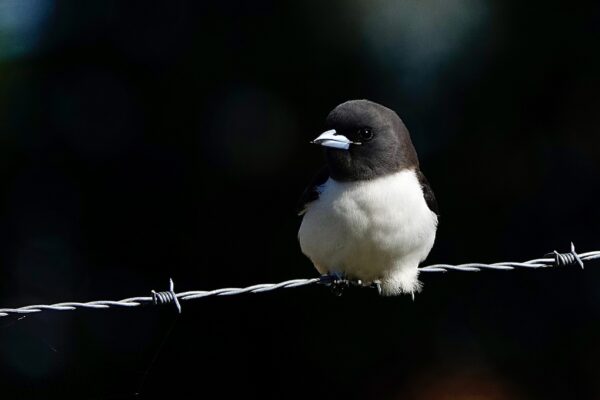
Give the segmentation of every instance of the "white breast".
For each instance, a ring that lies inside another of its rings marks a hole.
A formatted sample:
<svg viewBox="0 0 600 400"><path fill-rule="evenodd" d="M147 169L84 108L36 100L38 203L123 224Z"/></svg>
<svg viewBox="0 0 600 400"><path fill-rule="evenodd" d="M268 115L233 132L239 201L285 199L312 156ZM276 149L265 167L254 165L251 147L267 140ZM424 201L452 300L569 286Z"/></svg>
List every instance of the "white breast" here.
<svg viewBox="0 0 600 400"><path fill-rule="evenodd" d="M368 282L380 280L385 294L394 294L402 292L413 292L419 289L417 265L427 256L434 242L437 224L437 216L428 207L424 199L421 186L413 170L404 170L397 173L369 181L340 182L330 179L320 188L320 198L308 205L299 232L299 241L303 253L309 257L321 273L337 272Z"/></svg>

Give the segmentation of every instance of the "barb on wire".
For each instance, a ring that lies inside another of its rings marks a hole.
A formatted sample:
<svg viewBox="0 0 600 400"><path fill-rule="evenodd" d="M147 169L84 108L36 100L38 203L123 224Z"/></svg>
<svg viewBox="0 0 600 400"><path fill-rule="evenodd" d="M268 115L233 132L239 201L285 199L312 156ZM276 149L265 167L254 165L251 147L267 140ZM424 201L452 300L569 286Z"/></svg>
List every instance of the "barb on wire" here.
<svg viewBox="0 0 600 400"><path fill-rule="evenodd" d="M66 311L84 308L91 309L104 309L114 307L135 307L150 304L157 305L174 304L180 314L181 312L180 301L186 301L215 296L229 296L247 293L258 293L283 289L319 284L330 286L335 284L343 279L336 275L324 275L317 278L290 280L273 284L259 284L243 288L225 288L208 291L189 291L175 294L173 280L171 278L169 291L158 292L151 290L152 296L129 298L117 301L104 300L87 302L66 302L49 305L33 305L16 308L0 308L0 317L12 315L23 315L41 312L45 310ZM479 271L483 269L500 270L511 270L521 268L539 268L562 267L571 265L584 266L583 262L600 258L600 251L593 251L580 254L576 253L573 243L571 243L571 251L567 253L559 253L555 251L546 255L551 257L542 258L521 262L504 262L488 264L482 263L471 263L455 265L445 264L437 264L419 268L420 272Z"/></svg>
<svg viewBox="0 0 600 400"><path fill-rule="evenodd" d="M578 264L584 270L584 265L581 256L576 253L574 244L571 241L571 252L562 254L557 252L556 250L546 255L554 255L555 264L558 266L571 265Z"/></svg>
<svg viewBox="0 0 600 400"><path fill-rule="evenodd" d="M327 275L317 278L291 280L274 284L259 284L244 288L226 288L209 291L190 291L175 294L172 279L169 291L159 292L152 291L152 297L137 297L129 298L117 301L109 301L105 300L86 302L67 302L48 305L34 305L17 308L0 308L0 317L4 317L10 315L37 313L46 310L61 311L74 310L83 308L94 309L103 309L113 307L135 307L148 304L160 305L172 303L176 306L179 312L181 312L181 307L179 301L184 301L213 296L225 296L236 295L246 293L258 293L280 289L297 287L321 283L327 284L332 280Z"/></svg>
<svg viewBox="0 0 600 400"><path fill-rule="evenodd" d="M578 265L583 269L583 261L598 259L600 258L600 251L595 251L579 254L575 253L575 248L573 243L571 243L571 251L568 253L559 253L555 251L548 254L554 256L551 258L543 258L535 259L523 262L504 262L488 264L480 263L471 263L455 265L443 264L437 264L419 268L420 272L446 272L450 270L459 271L479 271L483 269L502 270L511 270L519 268L540 268L559 267L571 265Z"/></svg>
<svg viewBox="0 0 600 400"><path fill-rule="evenodd" d="M172 279L170 279L170 286L168 291L161 292L157 292L153 290L151 291L152 293L153 303L156 305L163 304L167 304L174 303L180 315L181 313L181 306L179 302L176 294L174 291L174 283Z"/></svg>

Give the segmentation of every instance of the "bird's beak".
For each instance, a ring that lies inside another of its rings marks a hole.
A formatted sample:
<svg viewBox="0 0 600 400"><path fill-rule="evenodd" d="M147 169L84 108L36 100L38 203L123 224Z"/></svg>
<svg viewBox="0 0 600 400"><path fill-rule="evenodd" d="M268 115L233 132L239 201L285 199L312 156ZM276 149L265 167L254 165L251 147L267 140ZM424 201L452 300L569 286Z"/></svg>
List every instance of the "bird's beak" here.
<svg viewBox="0 0 600 400"><path fill-rule="evenodd" d="M332 129L324 132L312 141L311 143L327 147L335 148L339 149L348 150L351 144L359 144L353 142L346 137L342 135L336 134L336 130Z"/></svg>

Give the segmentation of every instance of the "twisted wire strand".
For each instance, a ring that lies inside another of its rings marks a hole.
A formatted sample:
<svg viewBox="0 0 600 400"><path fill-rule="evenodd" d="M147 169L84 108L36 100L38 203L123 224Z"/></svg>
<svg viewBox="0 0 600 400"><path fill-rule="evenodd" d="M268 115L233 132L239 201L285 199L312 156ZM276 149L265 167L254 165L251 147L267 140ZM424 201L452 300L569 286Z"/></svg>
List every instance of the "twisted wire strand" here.
<svg viewBox="0 0 600 400"><path fill-rule="evenodd" d="M310 285L317 283L327 283L331 280L329 276L323 276L318 278L302 279L296 279L273 284L259 284L244 288L226 288L207 291L191 291L175 294L171 285L171 291L165 292L158 292L152 291L153 297L136 297L115 301L108 301L104 300L87 302L70 302L58 303L50 305L33 305L16 308L0 308L0 317L4 317L10 315L38 313L45 310L62 311L74 310L83 308L92 309L104 309L112 307L136 307L142 305L149 304L162 305L172 303L176 305L179 312L181 312L180 300L184 301L207 297L218 296L227 296L248 293L257 293L287 288L291 288Z"/></svg>
<svg viewBox="0 0 600 400"><path fill-rule="evenodd" d="M482 269L501 270L511 270L519 268L541 268L560 267L574 264L583 267L583 261L587 261L596 259L600 259L600 251L594 251L580 254L576 254L573 249L571 253L551 253L556 257L552 258L543 258L535 259L524 262L505 262L488 264L480 263L469 263L456 265L444 264L437 264L419 268L420 272L446 272L452 270L456 271L473 272L481 271Z"/></svg>
<svg viewBox="0 0 600 400"><path fill-rule="evenodd" d="M177 309L179 314L181 314L181 306L174 290L174 283L172 279L170 279L170 286L168 291L158 292L152 290L153 300L154 305L161 305L173 303Z"/></svg>
<svg viewBox="0 0 600 400"><path fill-rule="evenodd" d="M104 300L85 302L65 302L48 305L33 305L16 308L0 308L0 317L5 317L11 315L23 315L41 312L46 310L61 311L67 311L81 309L104 309L114 307L130 308L148 304L161 305L168 305L173 304L181 314L180 301L185 301L216 296L229 296L247 293L257 293L318 284L330 285L341 279L337 276L331 275L324 275L317 278L297 279L276 283L259 284L243 288L224 288L207 291L191 291L175 293L173 281L171 279L169 291L158 292L152 291L152 296L133 297L117 301ZM583 262L600 259L600 250L577 254L574 246L571 242L571 251L567 253L559 253L555 251L550 253L552 257L540 258L522 262L504 262L488 264L482 263L470 263L454 265L446 264L436 264L419 268L419 272L443 272L452 271L475 272L487 269L492 270L534 269L541 268L562 267L572 265L583 267Z"/></svg>

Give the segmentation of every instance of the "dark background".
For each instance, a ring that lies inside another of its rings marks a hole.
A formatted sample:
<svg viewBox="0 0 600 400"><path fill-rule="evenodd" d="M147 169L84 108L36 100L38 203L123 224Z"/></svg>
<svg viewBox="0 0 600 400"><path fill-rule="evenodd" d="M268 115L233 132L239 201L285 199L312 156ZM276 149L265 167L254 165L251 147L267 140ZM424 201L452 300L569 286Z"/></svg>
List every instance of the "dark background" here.
<svg viewBox="0 0 600 400"><path fill-rule="evenodd" d="M573 240L580 251L600 250L599 130L600 88L600 6L575 2L443 0L307 1L94 1L0 0L0 305L6 307L74 300L120 299L166 289L172 276L178 291L233 287L317 276L297 245L296 200L322 161L320 150L307 143L322 131L325 116L338 102L365 97L395 109L407 124L442 210L437 242L426 263L494 262L533 259L553 250L566 251ZM102 399L141 398L252 398L497 399L600 398L600 264L591 262L584 271L574 267L541 271L423 274L424 291L415 297L379 298L370 290L354 290L336 298L324 286L186 302L179 318L169 308L41 313L24 319L0 318L0 381L3 399L75 398Z"/></svg>

